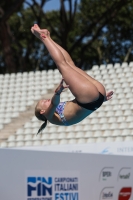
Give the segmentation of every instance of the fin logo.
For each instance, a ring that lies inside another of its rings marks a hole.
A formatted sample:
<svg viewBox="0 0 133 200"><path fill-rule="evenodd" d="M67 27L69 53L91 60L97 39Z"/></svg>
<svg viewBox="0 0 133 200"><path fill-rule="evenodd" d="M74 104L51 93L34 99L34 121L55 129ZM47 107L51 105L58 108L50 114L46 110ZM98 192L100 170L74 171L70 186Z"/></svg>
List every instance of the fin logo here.
<svg viewBox="0 0 133 200"><path fill-rule="evenodd" d="M131 196L132 188L130 187L127 187L123 188L120 190L118 200L129 200Z"/></svg>
<svg viewBox="0 0 133 200"><path fill-rule="evenodd" d="M52 177L48 177L47 181L46 178L42 177L27 177L27 196L30 197L48 197L52 196Z"/></svg>

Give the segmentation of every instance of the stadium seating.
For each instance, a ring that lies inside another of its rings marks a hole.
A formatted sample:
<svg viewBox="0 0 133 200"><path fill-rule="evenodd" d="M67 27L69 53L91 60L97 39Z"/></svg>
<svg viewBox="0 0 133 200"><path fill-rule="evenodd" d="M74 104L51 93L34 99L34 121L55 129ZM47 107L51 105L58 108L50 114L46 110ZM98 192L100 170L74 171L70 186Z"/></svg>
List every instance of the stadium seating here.
<svg viewBox="0 0 133 200"><path fill-rule="evenodd" d="M97 66L99 65L94 65L91 70L85 71L104 85L107 91L112 90L114 91L113 99L105 103L95 112L78 124L66 127L64 126L58 126L48 123L48 125L42 134L35 136L40 126L43 122L39 121L34 115L34 104L40 99L52 92L61 79L61 76L57 70L42 71L6 74L4 75L0 74L0 137L1 135L0 143L0 147L4 148L8 148L24 146L31 146L50 145L75 144L108 142L127 141L133 140L133 84L132 80L133 74L133 62L127 63L125 62L121 64L117 63ZM16 120L20 118L22 122L24 118L21 117L22 113L28 113L26 112L31 109L33 111L32 115L24 123L19 125ZM61 101L68 101L74 98L70 91L67 90L61 94ZM13 123L12 127L16 127L16 130L12 134L4 133L5 128Z"/></svg>

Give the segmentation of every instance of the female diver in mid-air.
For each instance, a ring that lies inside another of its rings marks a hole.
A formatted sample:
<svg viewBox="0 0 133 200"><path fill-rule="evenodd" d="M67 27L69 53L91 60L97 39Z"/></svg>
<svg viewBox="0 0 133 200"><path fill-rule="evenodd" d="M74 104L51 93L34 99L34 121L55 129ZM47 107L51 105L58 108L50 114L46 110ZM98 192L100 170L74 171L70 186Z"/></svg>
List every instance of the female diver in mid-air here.
<svg viewBox="0 0 133 200"><path fill-rule="evenodd" d="M57 67L63 78L60 83L55 92L52 99L43 99L38 102L35 109L35 113L36 117L40 120L45 121L39 130L38 133L42 131L45 127L47 123L47 120L53 124L67 126L75 124L79 122L85 118L100 107L103 103L103 102L108 100L112 98L113 92L114 91L106 92L104 86L99 82L90 76L82 70L76 67L70 56L62 47L57 44L51 39L49 31L46 29L40 29L36 23L31 29L32 33L43 42L49 52ZM60 95L64 88L69 88L73 95L74 95L75 99L70 101L64 102L60 102ZM63 82L65 82L66 86L63 85Z"/></svg>

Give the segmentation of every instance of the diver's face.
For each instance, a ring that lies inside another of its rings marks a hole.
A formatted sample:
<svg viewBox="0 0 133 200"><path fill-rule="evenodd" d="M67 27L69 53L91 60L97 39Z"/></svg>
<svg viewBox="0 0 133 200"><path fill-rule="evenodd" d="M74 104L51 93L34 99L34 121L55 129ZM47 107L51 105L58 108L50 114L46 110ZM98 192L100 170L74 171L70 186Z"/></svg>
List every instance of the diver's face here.
<svg viewBox="0 0 133 200"><path fill-rule="evenodd" d="M51 99L43 99L39 101L40 113L41 114L43 114L50 105L51 103Z"/></svg>

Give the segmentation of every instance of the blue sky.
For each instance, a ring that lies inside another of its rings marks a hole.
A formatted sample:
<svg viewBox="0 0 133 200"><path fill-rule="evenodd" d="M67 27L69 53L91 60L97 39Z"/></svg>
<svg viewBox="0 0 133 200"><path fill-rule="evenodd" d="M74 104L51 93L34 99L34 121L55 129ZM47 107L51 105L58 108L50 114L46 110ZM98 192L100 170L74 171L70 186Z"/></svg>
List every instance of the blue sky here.
<svg viewBox="0 0 133 200"><path fill-rule="evenodd" d="M44 11L45 10L46 11L54 10L58 10L60 7L60 0L49 0L45 5ZM65 2L66 10L68 8L68 4L67 1ZM75 1L76 0L72 0L73 5ZM78 4L80 1L81 0L78 0Z"/></svg>
<svg viewBox="0 0 133 200"><path fill-rule="evenodd" d="M44 10L47 11L55 10L59 10L60 6L60 0L50 0L48 1L47 1L44 7ZM65 4L66 10L68 7L68 3L66 0ZM32 1L28 0L27 2L31 3L32 5ZM38 0L37 1L40 5L41 0ZM76 0L72 0L73 5L75 1ZM78 0L78 4L80 1L81 0ZM26 3L25 6L27 7Z"/></svg>

